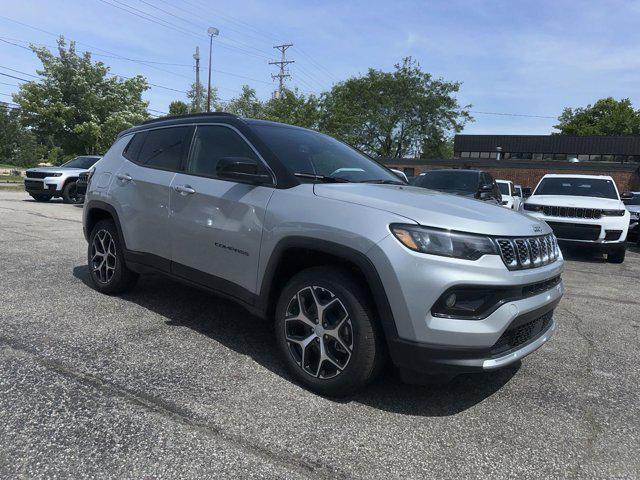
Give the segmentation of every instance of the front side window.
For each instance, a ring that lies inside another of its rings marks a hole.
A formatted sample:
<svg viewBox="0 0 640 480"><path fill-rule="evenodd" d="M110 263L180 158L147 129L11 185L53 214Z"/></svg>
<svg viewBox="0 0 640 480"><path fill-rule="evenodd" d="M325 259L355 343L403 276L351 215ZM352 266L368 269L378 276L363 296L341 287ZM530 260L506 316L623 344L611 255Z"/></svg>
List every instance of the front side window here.
<svg viewBox="0 0 640 480"><path fill-rule="evenodd" d="M377 182L404 183L394 174L363 154L343 143L329 136L312 131L293 127L263 124L256 124L251 126L258 136L291 173L313 175L336 178L351 182Z"/></svg>
<svg viewBox="0 0 640 480"><path fill-rule="evenodd" d="M234 131L228 127L220 126L198 126L194 137L191 156L187 172L192 174L215 177L220 159L225 158L249 158L253 160L258 160L257 156L250 146Z"/></svg>
<svg viewBox="0 0 640 480"><path fill-rule="evenodd" d="M166 170L179 170L180 164L184 149L188 142L188 134L191 127L173 127L169 128L162 128L148 131L143 144L137 157L137 163L150 167Z"/></svg>
<svg viewBox="0 0 640 480"><path fill-rule="evenodd" d="M535 190L534 195L557 195L578 196L619 199L615 186L612 180L606 179L580 178L577 177L573 178L568 177L566 178L544 178Z"/></svg>
<svg viewBox="0 0 640 480"><path fill-rule="evenodd" d="M504 195L510 195L509 186L509 184L504 182L497 182L501 194Z"/></svg>
<svg viewBox="0 0 640 480"><path fill-rule="evenodd" d="M478 173L473 171L457 170L453 171L447 170L438 171L437 170L427 172L419 177L415 182L415 186L441 191L468 194L473 194L477 193L479 185L479 178Z"/></svg>

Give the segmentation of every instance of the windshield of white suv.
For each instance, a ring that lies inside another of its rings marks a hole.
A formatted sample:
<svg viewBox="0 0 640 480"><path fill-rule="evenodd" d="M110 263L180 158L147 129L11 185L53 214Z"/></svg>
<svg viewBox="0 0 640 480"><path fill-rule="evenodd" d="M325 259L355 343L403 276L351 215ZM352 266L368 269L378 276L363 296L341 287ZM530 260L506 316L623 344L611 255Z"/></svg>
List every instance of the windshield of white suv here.
<svg viewBox="0 0 640 480"><path fill-rule="evenodd" d="M551 177L549 178L544 178L536 189L533 195L561 195L574 196L593 197L615 199L619 198L612 180L604 179L582 178L555 178Z"/></svg>
<svg viewBox="0 0 640 480"><path fill-rule="evenodd" d="M96 163L100 159L97 157L79 156L60 166L63 168L69 168L88 169Z"/></svg>
<svg viewBox="0 0 640 480"><path fill-rule="evenodd" d="M434 170L421 175L415 180L414 185L425 188L439 191L452 192L460 192L470 194L476 194L479 187L479 176L476 171L462 170Z"/></svg>
<svg viewBox="0 0 640 480"><path fill-rule="evenodd" d="M341 181L404 184L397 176L363 154L343 143L326 135L311 131L292 127L264 124L253 124L252 128L266 145L280 160L290 172L302 178L325 180L333 179Z"/></svg>
<svg viewBox="0 0 640 480"><path fill-rule="evenodd" d="M509 185L506 183L501 182L497 182L500 192L503 195L510 195L509 190Z"/></svg>

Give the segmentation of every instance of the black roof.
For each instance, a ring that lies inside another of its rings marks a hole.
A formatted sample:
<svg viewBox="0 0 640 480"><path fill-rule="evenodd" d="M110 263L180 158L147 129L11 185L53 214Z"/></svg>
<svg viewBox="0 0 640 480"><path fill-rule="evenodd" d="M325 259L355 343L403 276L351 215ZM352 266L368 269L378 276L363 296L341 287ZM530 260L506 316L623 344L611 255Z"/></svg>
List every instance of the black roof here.
<svg viewBox="0 0 640 480"><path fill-rule="evenodd" d="M600 155L640 155L640 135L632 136L579 136L557 135L469 135L459 134L454 137L454 152L495 152L497 147L501 147L503 152L520 153L595 154Z"/></svg>

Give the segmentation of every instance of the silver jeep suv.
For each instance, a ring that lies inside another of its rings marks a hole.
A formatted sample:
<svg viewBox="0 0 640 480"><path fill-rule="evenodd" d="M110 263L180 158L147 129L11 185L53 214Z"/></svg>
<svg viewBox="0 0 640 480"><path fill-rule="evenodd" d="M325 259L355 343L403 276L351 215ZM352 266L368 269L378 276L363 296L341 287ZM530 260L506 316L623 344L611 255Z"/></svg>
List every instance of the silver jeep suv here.
<svg viewBox="0 0 640 480"><path fill-rule="evenodd" d="M406 381L421 381L428 376L492 370L514 363L547 342L556 327L552 312L563 294L563 260L550 228L542 221L487 203L407 185L386 168L339 141L311 130L220 113L157 119L122 132L97 167L89 182L83 218L91 280L97 290L111 295L132 287L141 272L158 272L231 298L251 311L274 322L276 342L292 375L308 388L325 395L344 395L361 387L377 374L385 358L390 358Z"/></svg>

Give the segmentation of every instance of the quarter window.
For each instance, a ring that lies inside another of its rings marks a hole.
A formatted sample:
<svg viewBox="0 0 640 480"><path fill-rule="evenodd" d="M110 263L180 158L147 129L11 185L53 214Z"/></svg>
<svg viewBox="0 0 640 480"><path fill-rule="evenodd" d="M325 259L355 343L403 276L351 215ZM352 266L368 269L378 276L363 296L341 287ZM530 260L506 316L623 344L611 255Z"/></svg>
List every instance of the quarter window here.
<svg viewBox="0 0 640 480"><path fill-rule="evenodd" d="M218 126L198 126L194 137L191 158L188 168L188 173L199 175L214 177L216 176L216 170L219 160L226 157L240 157L258 160L257 156L250 146L238 134L228 127Z"/></svg>
<svg viewBox="0 0 640 480"><path fill-rule="evenodd" d="M189 127L174 127L170 128L162 128L148 131L145 139L137 159L137 162L145 166L167 170L179 170L182 156L185 147L188 143L188 139Z"/></svg>

